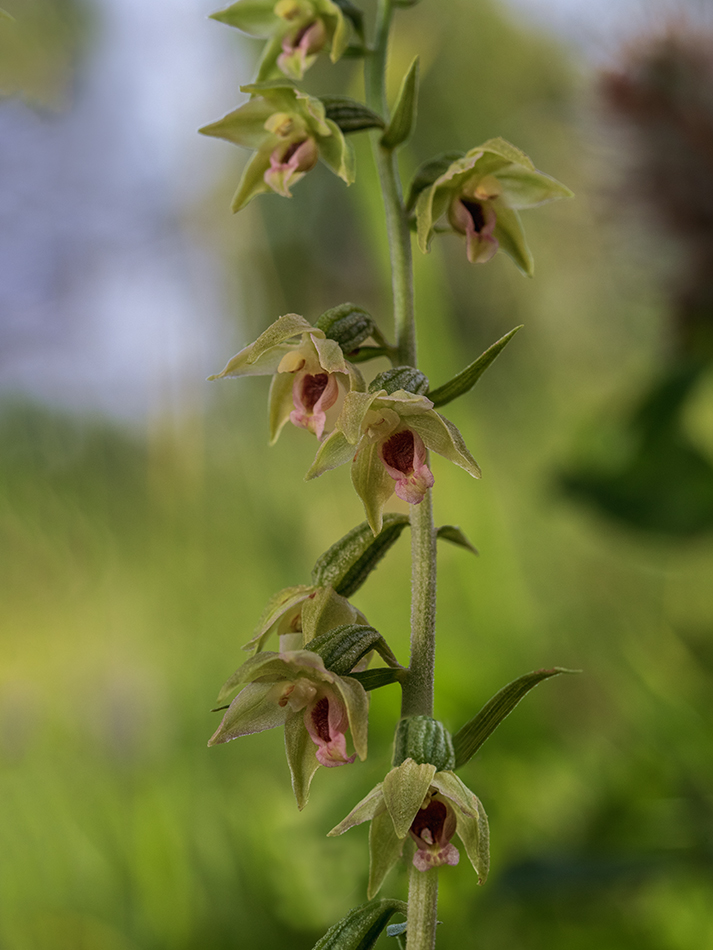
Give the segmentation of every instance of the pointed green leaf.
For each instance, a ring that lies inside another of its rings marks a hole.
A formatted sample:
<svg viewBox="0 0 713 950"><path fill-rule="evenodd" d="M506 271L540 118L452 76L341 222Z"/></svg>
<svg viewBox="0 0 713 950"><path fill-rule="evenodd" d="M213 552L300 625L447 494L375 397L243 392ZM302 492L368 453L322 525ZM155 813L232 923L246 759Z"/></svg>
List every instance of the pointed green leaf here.
<svg viewBox="0 0 713 950"><path fill-rule="evenodd" d="M384 128L385 124L384 120L376 113L357 100L344 96L329 95L320 97L325 107L325 114L327 118L335 122L342 132L346 134L374 128Z"/></svg>
<svg viewBox="0 0 713 950"><path fill-rule="evenodd" d="M524 675L508 684L491 698L482 708L475 717L465 724L452 738L456 755L456 769L467 763L497 727L510 713L525 695L541 681L560 674L578 673L579 671L558 667L554 668L538 670Z"/></svg>
<svg viewBox="0 0 713 950"><path fill-rule="evenodd" d="M386 876L400 857L403 846L403 840L396 835L391 817L387 810L379 813L372 819L369 834L370 863L367 896L372 899L378 892L381 887Z"/></svg>
<svg viewBox="0 0 713 950"><path fill-rule="evenodd" d="M298 713L287 720L285 724L285 747L288 764L291 774L293 791L300 811L304 808L308 802L311 783L319 765L315 752L315 747L304 724L304 716Z"/></svg>
<svg viewBox="0 0 713 950"><path fill-rule="evenodd" d="M444 385L435 390L426 393L427 397L432 401L435 407L439 407L448 403L472 389L484 372L497 357L507 344L522 326L517 326L490 347L478 358Z"/></svg>
<svg viewBox="0 0 713 950"><path fill-rule="evenodd" d="M389 125L381 138L380 143L385 149L393 149L402 144L409 138L415 123L417 107L419 71L419 57L416 56L403 80Z"/></svg>
<svg viewBox="0 0 713 950"><path fill-rule="evenodd" d="M362 686L366 692L376 689L402 681L407 672L402 668L376 668L373 669L350 673L350 678L356 679Z"/></svg>
<svg viewBox="0 0 713 950"><path fill-rule="evenodd" d="M312 571L312 581L317 586L331 586L344 597L350 597L358 590L398 538L409 522L408 516L399 514L386 514L384 518L384 525L379 535L375 538L368 522L363 522L345 535L317 559Z"/></svg>
<svg viewBox="0 0 713 950"><path fill-rule="evenodd" d="M440 540L445 540L451 543L464 548L468 550L477 556L479 553L459 527L452 525L442 525L437 530L437 538Z"/></svg>
<svg viewBox="0 0 713 950"><path fill-rule="evenodd" d="M200 134L223 139L237 145L257 150L270 135L265 129L264 124L275 111L274 106L262 98L258 97L250 100L243 105L229 113L219 120L199 129Z"/></svg>
<svg viewBox="0 0 713 950"><path fill-rule="evenodd" d="M451 164L464 156L462 151L452 151L438 155L422 164L417 170L411 183L405 208L408 212L412 211L421 192L426 188L431 186L443 174L447 171Z"/></svg>
<svg viewBox="0 0 713 950"><path fill-rule="evenodd" d="M314 950L371 950L394 913L406 914L407 906L403 901L389 899L368 902L353 909L340 921L331 928L315 945Z"/></svg>
<svg viewBox="0 0 713 950"><path fill-rule="evenodd" d="M416 815L422 805L436 771L436 767L429 763L417 763L412 759L408 758L387 774L382 785L385 802L398 838L405 838Z"/></svg>

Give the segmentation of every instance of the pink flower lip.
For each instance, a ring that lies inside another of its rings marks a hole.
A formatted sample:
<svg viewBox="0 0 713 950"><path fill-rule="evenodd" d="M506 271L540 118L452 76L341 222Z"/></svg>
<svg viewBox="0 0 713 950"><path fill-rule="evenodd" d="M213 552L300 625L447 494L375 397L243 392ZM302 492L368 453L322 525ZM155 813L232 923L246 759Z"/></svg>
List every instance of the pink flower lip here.
<svg viewBox="0 0 713 950"><path fill-rule="evenodd" d="M413 858L413 864L420 872L445 864L455 866L459 861L459 852L450 840L456 830L456 819L452 807L438 795L434 795L426 806L420 809L412 823L409 833L417 845L418 849Z"/></svg>
<svg viewBox="0 0 713 950"><path fill-rule="evenodd" d="M326 767L336 767L354 762L357 755L347 756L345 734L349 724L346 708L330 689L322 689L313 703L308 706L304 714L304 722L310 737L317 747L315 755L320 764Z"/></svg>
<svg viewBox="0 0 713 950"><path fill-rule="evenodd" d="M468 260L472 263L485 263L493 257L499 248L499 243L493 234L497 221L497 214L491 202L478 200L461 194L453 201L449 210L449 219L452 227L460 233L466 235L467 252Z"/></svg>
<svg viewBox="0 0 713 950"><path fill-rule="evenodd" d="M299 181L304 174L315 166L318 160L319 154L318 148L314 139L310 137L298 142L293 142L286 147L282 144L278 145L272 152L270 156L270 166L264 173L264 180L268 186L281 195L290 197L289 187L291 183Z"/></svg>
<svg viewBox="0 0 713 950"><path fill-rule="evenodd" d="M327 35L322 19L316 19L304 26L291 36L289 34L282 40L282 48L285 54L289 55L298 50L304 57L319 52L323 47L327 39Z"/></svg>
<svg viewBox="0 0 713 950"><path fill-rule="evenodd" d="M395 492L400 499L412 504L417 504L421 502L427 490L433 486L435 478L426 464L426 450L423 441L415 432L407 428L396 432L380 445L379 452L382 461L388 473L395 481Z"/></svg>
<svg viewBox="0 0 713 950"><path fill-rule="evenodd" d="M308 429L321 440L326 422L326 411L336 402L339 392L338 384L334 374L321 373L317 374L298 373L293 383L293 403L295 408L290 414L290 419L294 425Z"/></svg>

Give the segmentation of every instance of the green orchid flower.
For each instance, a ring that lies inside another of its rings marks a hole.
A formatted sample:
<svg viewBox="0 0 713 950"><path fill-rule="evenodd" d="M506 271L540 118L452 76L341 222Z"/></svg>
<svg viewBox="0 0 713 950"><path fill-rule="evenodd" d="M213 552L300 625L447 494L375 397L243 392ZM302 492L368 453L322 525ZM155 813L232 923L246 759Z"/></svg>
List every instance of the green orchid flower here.
<svg viewBox="0 0 713 950"><path fill-rule="evenodd" d="M389 394L385 389L374 392L348 392L334 431L322 444L306 477L310 479L347 462L352 461L352 482L364 505L367 519L375 535L381 531L384 507L393 493L411 504L419 504L435 480L428 466L426 449L430 449L450 460L477 479L481 474L477 463L468 450L458 429L433 409L433 403L425 396L401 390Z"/></svg>
<svg viewBox="0 0 713 950"><path fill-rule="evenodd" d="M506 252L525 275L532 276L535 263L526 242L518 211L535 207L553 200L572 196L572 192L558 181L538 171L527 155L501 138L494 138L471 150L451 163L446 171L425 186L423 178L416 203L416 215L419 247L426 254L440 218L445 215L449 229L465 237L467 257L471 263L486 263L501 249Z"/></svg>
<svg viewBox="0 0 713 950"><path fill-rule="evenodd" d="M488 843L489 837L487 817L480 801L451 770L437 770L435 765L427 763L420 764L409 757L387 774L383 782L377 785L328 835L336 836L365 821L371 821L369 840L370 854L370 869L367 895L371 900L379 890L387 874L401 856L405 842L409 837L417 846L412 861L419 872L443 865L456 865L459 860L459 852L451 840L454 835L458 836L478 876L478 883L484 883L489 869Z"/></svg>
<svg viewBox="0 0 713 950"><path fill-rule="evenodd" d="M306 648L310 641L335 628L348 624L364 624L368 622L363 614L330 586L298 585L281 590L270 599L250 641L244 645L243 649L252 653L259 653L272 635L279 636L280 652Z"/></svg>
<svg viewBox="0 0 713 950"><path fill-rule="evenodd" d="M251 95L250 100L218 121L198 130L203 134L224 139L234 144L257 150L245 169L232 203L233 213L241 210L256 195L272 191L285 197L291 197L291 188L321 160L348 185L354 181L354 152L336 123L326 117L324 103L298 89L287 79L241 86L241 91Z"/></svg>
<svg viewBox="0 0 713 950"><path fill-rule="evenodd" d="M209 741L210 746L284 725L286 753L294 791L300 810L307 802L312 779L320 765L330 768L353 763L357 756L364 761L367 753L368 696L356 679L327 670L321 656L306 649L281 653L265 652L251 658L230 677L219 694L219 703L240 689L227 710L219 727ZM346 747L346 730L350 730L355 752L349 756Z"/></svg>
<svg viewBox="0 0 713 950"><path fill-rule="evenodd" d="M305 72L315 61L320 51L328 48L333 64L341 57L347 47L349 31L346 19L339 6L330 0L241 0L212 15L212 18L237 28L250 35L268 39L259 67L257 81L271 79L282 74L296 81L302 80Z"/></svg>
<svg viewBox="0 0 713 950"><path fill-rule="evenodd" d="M268 402L270 444L274 444L287 421L316 435L319 440L323 437L327 420L326 413L337 401L341 389L364 389L364 384L359 370L345 359L342 349L335 340L327 338L324 331L311 325L302 317L296 314L288 314L281 317L263 332L255 342L244 348L230 360L222 372L209 378L210 380L255 375L273 375Z"/></svg>

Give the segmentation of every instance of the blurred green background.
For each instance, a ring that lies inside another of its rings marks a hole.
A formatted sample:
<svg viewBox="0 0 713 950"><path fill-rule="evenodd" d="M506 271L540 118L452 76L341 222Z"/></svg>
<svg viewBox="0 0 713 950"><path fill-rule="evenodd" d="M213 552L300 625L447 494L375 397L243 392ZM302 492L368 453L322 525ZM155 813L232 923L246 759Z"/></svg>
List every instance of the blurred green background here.
<svg viewBox="0 0 713 950"><path fill-rule="evenodd" d="M446 236L416 262L421 364L437 386L517 323L526 325L473 392L449 408L485 474L478 484L436 457L436 520L460 525L482 553L479 558L445 544L440 551L436 715L455 730L507 681L533 668L561 664L584 673L545 683L521 705L462 773L490 813L493 871L482 889L467 861L441 874L440 949L521 950L691 950L713 945L713 759L711 745L713 646L713 540L710 535L648 532L611 520L562 493L560 472L597 450L602 421L624 418L666 365L669 311L660 261L667 256L618 191L629 145L601 112L592 75L564 46L493 2L424 3L399 15L393 54L394 87L416 51L424 55L419 128L402 160L405 174L434 153L501 134L528 152L539 167L573 187L578 199L525 214L538 269L529 282L501 254L487 268L470 267L458 239ZM387 770L398 704L395 687L372 693L369 760L349 768L318 771L308 809L296 811L278 730L207 750L218 715L209 712L218 688L244 657L240 650L272 592L307 580L315 558L363 517L346 467L308 484L301 483L316 446L306 433L289 428L274 449L266 448L265 379L213 384L195 402L165 398L144 420L119 421L87 409L70 412L6 389L0 407L0 945L5 950L177 950L308 948L339 916L366 898L367 828L331 840L324 835ZM226 313L240 319L222 330L219 364L280 314L292 309L314 320L325 308L351 298L389 325L385 237L366 137L357 138L358 180L351 190L321 169L301 182L291 203L267 196L231 220L227 208L242 157L233 150L208 193L184 206L176 223L214 260ZM404 538L354 600L405 661L408 639L409 545ZM706 459L713 455L713 380L704 372L685 412L686 435ZM309 73L310 90L359 92L357 64L347 61ZM82 15L53 60L60 72L94 41ZM258 47L234 35L235 81L246 80ZM399 868L386 883L384 896L405 896L406 874ZM658 473L663 507L670 492L664 451ZM200 391L200 369L184 386Z"/></svg>

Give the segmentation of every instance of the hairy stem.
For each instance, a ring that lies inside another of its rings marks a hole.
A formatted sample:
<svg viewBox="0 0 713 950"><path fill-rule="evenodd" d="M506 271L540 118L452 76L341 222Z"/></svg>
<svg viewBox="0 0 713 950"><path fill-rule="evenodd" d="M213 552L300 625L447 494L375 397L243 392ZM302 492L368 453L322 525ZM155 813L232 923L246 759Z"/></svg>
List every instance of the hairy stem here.
<svg viewBox="0 0 713 950"><path fill-rule="evenodd" d="M396 364L416 366L416 338L414 314L414 298L412 266L411 236L403 202L402 192L395 152L380 146L381 131L372 132L372 145L384 202L391 261L395 335L397 347ZM393 12L392 0L379 0L374 47L369 56L366 67L366 81L367 105L388 120L385 84L389 34Z"/></svg>
<svg viewBox="0 0 713 950"><path fill-rule="evenodd" d="M411 651L409 671L402 685L402 717L417 715L432 715L435 653L436 565L436 537L433 520L431 491L429 490L419 505L411 505L412 566ZM381 132L372 134L372 145L384 203L391 260L394 318L397 352L394 364L417 365L411 236L402 196L402 191L395 152L380 145ZM410 877L407 928L407 950L434 950L437 922L437 870L422 872L412 866ZM375 41L366 66L367 105L388 120L388 110L385 90L389 35L393 13L392 0L378 0Z"/></svg>
<svg viewBox="0 0 713 950"><path fill-rule="evenodd" d="M434 950L436 938L438 882L438 868L433 868L424 872L418 870L412 866L410 870L409 885L407 936L406 950Z"/></svg>

